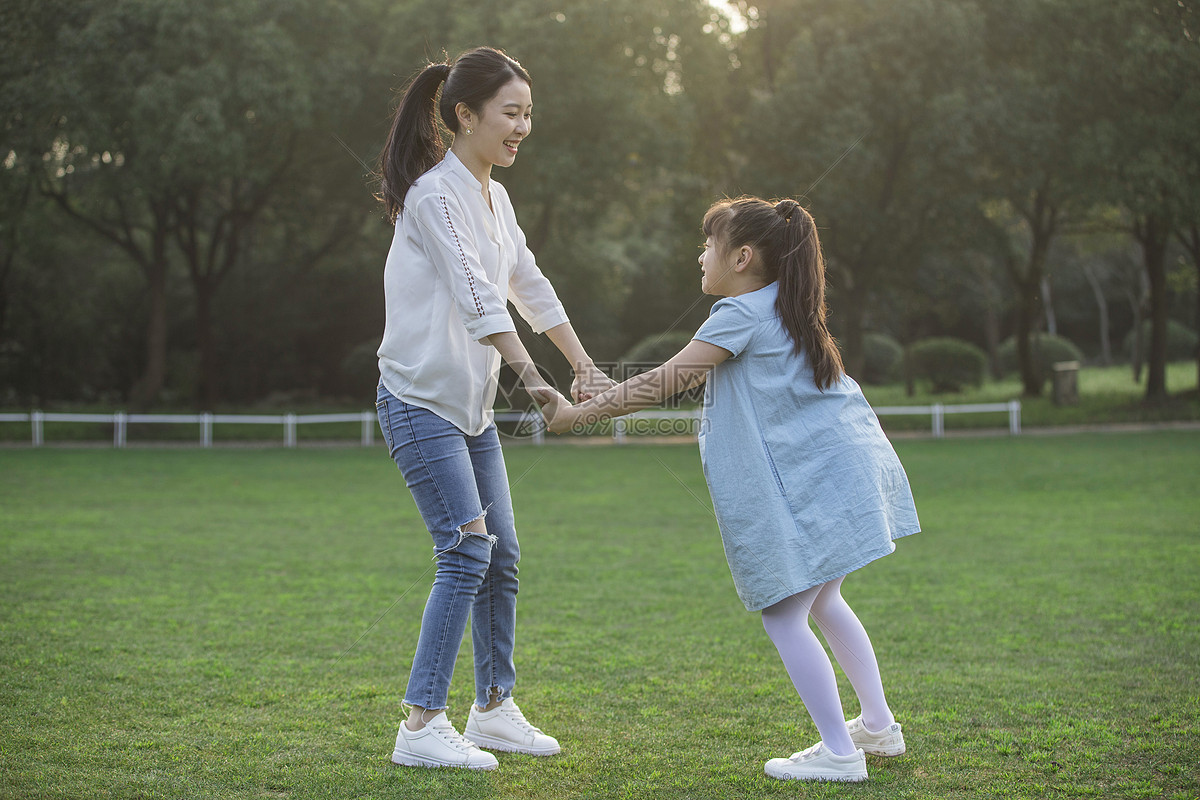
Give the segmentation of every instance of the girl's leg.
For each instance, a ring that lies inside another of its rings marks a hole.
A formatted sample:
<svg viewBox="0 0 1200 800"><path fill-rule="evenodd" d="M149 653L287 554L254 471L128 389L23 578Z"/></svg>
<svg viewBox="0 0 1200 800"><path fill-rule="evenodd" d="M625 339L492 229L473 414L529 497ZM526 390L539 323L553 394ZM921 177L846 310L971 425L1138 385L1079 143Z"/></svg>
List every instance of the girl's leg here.
<svg viewBox="0 0 1200 800"><path fill-rule="evenodd" d="M862 721L868 730L881 731L895 721L886 701L877 660L870 640L862 624L839 592L843 579L839 578L824 585L813 601L811 614L839 664L850 681L859 700L862 711Z"/></svg>
<svg viewBox="0 0 1200 800"><path fill-rule="evenodd" d="M823 646L808 624L809 610L823 587L814 587L784 600L763 610L762 615L764 628L776 647L797 691L815 724L826 747L836 755L845 756L854 753L856 749L847 731L833 668Z"/></svg>
<svg viewBox="0 0 1200 800"><path fill-rule="evenodd" d="M496 706L511 695L515 682L514 657L518 561L520 557L505 463L496 430L493 426L479 436L468 439L480 499L485 509L485 523L489 534L495 537L489 565L473 604L471 618L476 687L476 705L483 710Z"/></svg>
<svg viewBox="0 0 1200 800"><path fill-rule="evenodd" d="M425 409L403 403L381 388L377 407L384 436L393 458L402 472L433 541L437 568L432 588L423 613L421 629L404 700L420 709L445 710L450 682L470 610L489 566L494 539L483 525L484 514L474 476L474 471L465 435L452 424ZM420 722L427 722L432 715L425 714Z"/></svg>

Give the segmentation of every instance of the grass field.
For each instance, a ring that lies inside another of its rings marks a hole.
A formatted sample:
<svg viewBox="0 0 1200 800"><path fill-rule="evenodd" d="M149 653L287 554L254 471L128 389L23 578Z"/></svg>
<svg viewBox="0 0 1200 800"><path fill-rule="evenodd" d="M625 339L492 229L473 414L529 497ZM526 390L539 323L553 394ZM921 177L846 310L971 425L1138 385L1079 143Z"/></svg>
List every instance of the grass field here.
<svg viewBox="0 0 1200 800"><path fill-rule="evenodd" d="M523 548L516 696L532 720L561 739L565 752L549 760L500 754L500 771L483 774L392 767L389 758L420 612L432 577L431 547L401 480L381 448L272 450L0 450L0 797L7 798L933 798L1196 798L1200 792L1200 432L899 441L925 530L846 582L845 593L871 631L910 754L889 761L869 758L870 782L856 786L782 784L762 776L763 760L808 746L818 738L756 616L745 612L733 593L694 446L510 448L508 458ZM462 724L472 696L469 636L451 691L451 719ZM850 716L858 712L845 682L842 696Z"/></svg>

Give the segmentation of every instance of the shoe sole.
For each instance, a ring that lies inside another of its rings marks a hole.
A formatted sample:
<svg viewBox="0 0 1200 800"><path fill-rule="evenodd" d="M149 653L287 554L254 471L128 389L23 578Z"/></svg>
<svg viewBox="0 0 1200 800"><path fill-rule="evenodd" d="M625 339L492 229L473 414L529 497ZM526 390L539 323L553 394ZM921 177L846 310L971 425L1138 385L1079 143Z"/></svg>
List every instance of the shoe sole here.
<svg viewBox="0 0 1200 800"><path fill-rule="evenodd" d="M858 775L812 774L806 774L802 773L796 774L787 773L775 774L769 771L764 770L765 774L769 777L780 780L792 780L854 783L867 781L868 777L866 774Z"/></svg>
<svg viewBox="0 0 1200 800"><path fill-rule="evenodd" d="M857 742L853 743L863 750L865 754L888 758L903 755L906 751L906 747L902 742L899 746L895 746L888 748L877 748Z"/></svg>
<svg viewBox="0 0 1200 800"><path fill-rule="evenodd" d="M398 751L394 751L391 760L394 765L399 766L434 768L462 768L485 771L498 769L498 763L494 764L471 765L460 763L439 762L432 759L421 757Z"/></svg>
<svg viewBox="0 0 1200 800"><path fill-rule="evenodd" d="M502 751L534 756L548 756L555 755L561 752L561 746L556 746L551 749L547 748L540 749L521 747L510 742L471 731L466 731L463 736L482 749Z"/></svg>

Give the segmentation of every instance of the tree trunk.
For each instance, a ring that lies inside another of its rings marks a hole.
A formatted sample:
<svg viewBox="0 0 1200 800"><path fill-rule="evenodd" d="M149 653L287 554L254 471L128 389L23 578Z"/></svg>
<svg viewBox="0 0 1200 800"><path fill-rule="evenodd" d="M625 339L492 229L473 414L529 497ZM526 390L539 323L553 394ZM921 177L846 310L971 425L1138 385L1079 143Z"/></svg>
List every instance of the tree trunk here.
<svg viewBox="0 0 1200 800"><path fill-rule="evenodd" d="M1167 221L1158 215L1150 214L1135 223L1135 235L1142 248L1144 265L1149 285L1149 308L1151 325L1147 383L1145 399L1147 403L1163 403L1167 398L1166 381L1165 376L1167 344L1168 301L1166 279L1166 253L1171 230Z"/></svg>
<svg viewBox="0 0 1200 800"><path fill-rule="evenodd" d="M1056 317L1053 306L1053 297L1051 284L1047 275L1043 274L1040 282L1040 286L1042 297L1042 303L1045 315L1046 326L1046 330L1049 335L1057 336L1057 326Z"/></svg>
<svg viewBox="0 0 1200 800"><path fill-rule="evenodd" d="M1035 362L1030 339L1035 325L1041 321L1041 289L1047 256L1058 223L1058 210L1046 200L1044 191L1040 190L1034 193L1031 207L1021 213L1030 229L1031 239L1029 253L1023 273L1018 268L1014 258L1009 261L1009 272L1018 291L1017 305L1018 323L1015 334L1018 363L1025 397L1040 397L1043 389L1043 375Z"/></svg>
<svg viewBox="0 0 1200 800"><path fill-rule="evenodd" d="M848 375L857 380L863 377L865 365L864 338L864 325L867 306L867 301L865 288L859 288L859 283L847 274L844 291L839 295L839 317L843 320L842 331L843 335L842 346L845 370Z"/></svg>
<svg viewBox="0 0 1200 800"><path fill-rule="evenodd" d="M155 223L151 237L151 249L143 263L147 284L149 304L147 326L146 362L143 374L134 384L130 391L130 401L135 410L144 411L151 407L161 395L166 380L167 328L167 282L168 262L166 254L166 242L168 234L168 218L165 209L157 207L152 210Z"/></svg>
<svg viewBox="0 0 1200 800"><path fill-rule="evenodd" d="M1110 323L1107 302L1101 281L1092 266L1088 264L1083 267L1084 274L1093 292L1097 303L1099 318L1099 341L1101 349L1101 361L1104 366L1112 364L1112 355L1110 335Z"/></svg>
<svg viewBox="0 0 1200 800"><path fill-rule="evenodd" d="M1186 233L1180 233L1179 237L1192 259L1197 275L1197 284L1195 316L1194 328L1200 333L1200 223L1194 222L1186 228ZM1200 344L1198 344L1196 353L1197 371L1197 385L1200 390Z"/></svg>
<svg viewBox="0 0 1200 800"><path fill-rule="evenodd" d="M211 309L213 292L209 281L202 280L195 283L196 301L196 331L199 354L200 385L198 398L202 410L211 412L215 409L219 394L217 386L219 377L215 355L211 321Z"/></svg>

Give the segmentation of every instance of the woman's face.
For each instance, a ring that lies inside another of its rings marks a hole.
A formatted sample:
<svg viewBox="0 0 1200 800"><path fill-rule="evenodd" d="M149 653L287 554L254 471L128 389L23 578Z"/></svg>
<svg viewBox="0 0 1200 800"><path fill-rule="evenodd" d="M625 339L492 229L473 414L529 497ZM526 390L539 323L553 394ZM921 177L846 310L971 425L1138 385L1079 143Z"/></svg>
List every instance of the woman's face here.
<svg viewBox="0 0 1200 800"><path fill-rule="evenodd" d="M463 137L472 154L485 163L502 167L509 167L514 163L521 141L531 133L532 121L531 87L523 80L515 77L506 84L487 102L478 115L472 115L471 134Z"/></svg>

